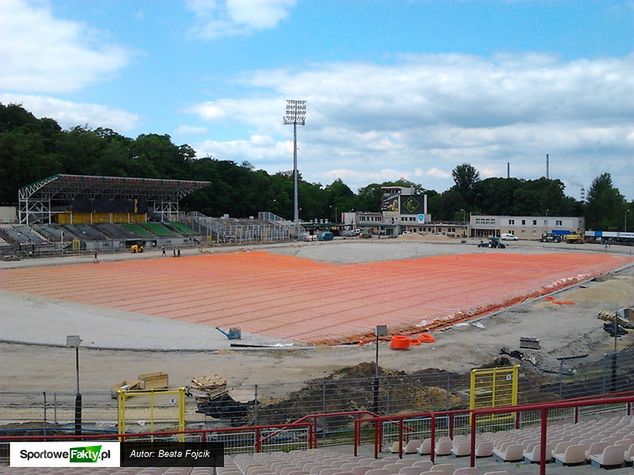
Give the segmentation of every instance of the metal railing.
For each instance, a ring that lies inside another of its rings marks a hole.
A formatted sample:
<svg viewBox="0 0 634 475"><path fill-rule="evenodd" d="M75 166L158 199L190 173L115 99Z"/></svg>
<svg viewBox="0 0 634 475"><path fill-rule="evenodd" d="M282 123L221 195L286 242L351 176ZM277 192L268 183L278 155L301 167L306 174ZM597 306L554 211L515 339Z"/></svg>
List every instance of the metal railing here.
<svg viewBox="0 0 634 475"><path fill-rule="evenodd" d="M179 217L181 221L188 225L206 239L207 243L216 245L231 244L244 244L295 240L298 235L305 232L302 226L297 227L291 222L271 213L265 212L260 212L257 220L252 220L232 218L219 218L209 217L198 212Z"/></svg>
<svg viewBox="0 0 634 475"><path fill-rule="evenodd" d="M445 435L452 437L455 429L455 419L460 416L466 418L470 445L470 467L475 467L476 437L478 433L498 431L540 425L540 475L545 475L547 459L546 455L548 426L556 422L578 423L585 418L594 418L608 415L631 416L634 396L630 395L590 399L494 408L485 408L466 411L444 411L417 413L394 416L383 416L368 418L362 418L354 420L355 430L353 451L356 457L361 437L362 429L364 425L372 430L374 438L374 455L377 459L386 442L385 426L389 424L396 427L396 451L402 459L405 444L412 433L412 421L427 421L429 426L426 436L430 439L430 462L435 463L435 444L439 437ZM489 416L511 416L512 423L506 427L492 427L488 422ZM524 413L539 413L538 418L531 417L529 423L522 423ZM484 424L479 424L479 420L486 419ZM447 421L449 426L444 426L443 421Z"/></svg>
<svg viewBox="0 0 634 475"><path fill-rule="evenodd" d="M190 426L206 428L212 427L274 424L297 420L309 414L343 413L370 411L381 415L408 412L464 410L469 408L469 375L435 370L426 370L407 375L381 375L378 379L378 391L374 391L374 364L367 363L330 378L303 382L263 385L240 385L228 386L228 395L220 400L209 401L186 397L186 421ZM519 403L524 404L603 395L634 390L634 353L628 350L618 354L615 367L611 353L592 365L578 366L575 372L551 375L522 370L519 377ZM0 432L10 430L14 433L36 430L40 433L70 427L74 417L74 392L47 391L41 392L0 391ZM83 392L83 430L88 431L108 431L116 428L117 414L116 400L112 399L110 391ZM344 417L318 424L323 438L347 437L344 432L351 430L350 420ZM175 427L172 414L162 417L160 409L157 413L157 421L164 428ZM148 421L141 414L130 423L131 430L142 431ZM538 413L525 412L524 419L538 418ZM421 433L428 431L427 422L415 429ZM456 430L463 430L464 424L455 423Z"/></svg>

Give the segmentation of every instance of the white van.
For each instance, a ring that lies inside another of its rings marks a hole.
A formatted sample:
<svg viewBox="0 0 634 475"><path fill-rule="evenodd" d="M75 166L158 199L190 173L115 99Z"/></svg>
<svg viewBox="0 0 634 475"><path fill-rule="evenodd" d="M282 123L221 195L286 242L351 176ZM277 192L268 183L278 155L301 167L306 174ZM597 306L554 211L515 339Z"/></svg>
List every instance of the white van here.
<svg viewBox="0 0 634 475"><path fill-rule="evenodd" d="M501 240L518 240L518 237L511 233L502 233L500 237Z"/></svg>

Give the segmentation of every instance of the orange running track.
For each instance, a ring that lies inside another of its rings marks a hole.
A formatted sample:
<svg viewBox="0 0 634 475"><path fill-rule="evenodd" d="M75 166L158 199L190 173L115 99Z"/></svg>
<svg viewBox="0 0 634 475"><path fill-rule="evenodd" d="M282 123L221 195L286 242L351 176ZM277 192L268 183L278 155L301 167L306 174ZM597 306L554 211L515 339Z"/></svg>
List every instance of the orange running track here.
<svg viewBox="0 0 634 475"><path fill-rule="evenodd" d="M478 315L565 287L632 262L629 258L581 253L524 254L498 253L449 255L392 261L350 264L334 264L263 252L236 253L134 260L0 270L0 288L5 290L213 326L227 327L236 326L247 332L311 343L332 343L352 341L372 332L376 324L387 324L391 331L418 331Z"/></svg>

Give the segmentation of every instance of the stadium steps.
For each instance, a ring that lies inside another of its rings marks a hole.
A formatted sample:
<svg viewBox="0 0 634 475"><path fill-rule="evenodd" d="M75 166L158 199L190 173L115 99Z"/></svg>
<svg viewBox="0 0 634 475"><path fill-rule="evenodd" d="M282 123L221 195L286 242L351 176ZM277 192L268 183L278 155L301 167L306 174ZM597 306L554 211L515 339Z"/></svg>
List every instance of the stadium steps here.
<svg viewBox="0 0 634 475"><path fill-rule="evenodd" d="M124 229L128 231L135 237L142 237L151 238L155 236L147 229L139 224L133 223L122 223L121 225Z"/></svg>
<svg viewBox="0 0 634 475"><path fill-rule="evenodd" d="M98 229L109 237L113 239L124 239L135 238L136 236L131 232L124 227L118 224L104 223L100 224L95 225Z"/></svg>
<svg viewBox="0 0 634 475"><path fill-rule="evenodd" d="M178 237L178 234L161 223L151 222L147 222L140 225L153 235L161 237Z"/></svg>
<svg viewBox="0 0 634 475"><path fill-rule="evenodd" d="M179 233L185 236L192 236L197 234L195 231L188 226L182 223L178 222L168 222L167 225L174 230Z"/></svg>
<svg viewBox="0 0 634 475"><path fill-rule="evenodd" d="M87 224L68 224L64 225L65 229L71 233L76 236L81 240L97 240L99 241L108 240L108 237L97 228L93 225Z"/></svg>

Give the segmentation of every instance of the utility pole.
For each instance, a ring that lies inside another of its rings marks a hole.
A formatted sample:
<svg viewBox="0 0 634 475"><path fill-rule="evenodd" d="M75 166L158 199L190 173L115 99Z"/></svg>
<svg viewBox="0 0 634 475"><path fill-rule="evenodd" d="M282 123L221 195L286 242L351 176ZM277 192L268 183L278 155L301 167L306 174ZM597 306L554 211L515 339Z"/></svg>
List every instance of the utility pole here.
<svg viewBox="0 0 634 475"><path fill-rule="evenodd" d="M297 156L297 125L305 126L306 108L306 100L287 100L286 111L284 118L284 125L293 125L294 148L293 151L293 167L294 189L294 222L296 229L298 240L299 238L299 214L298 191L298 179Z"/></svg>

